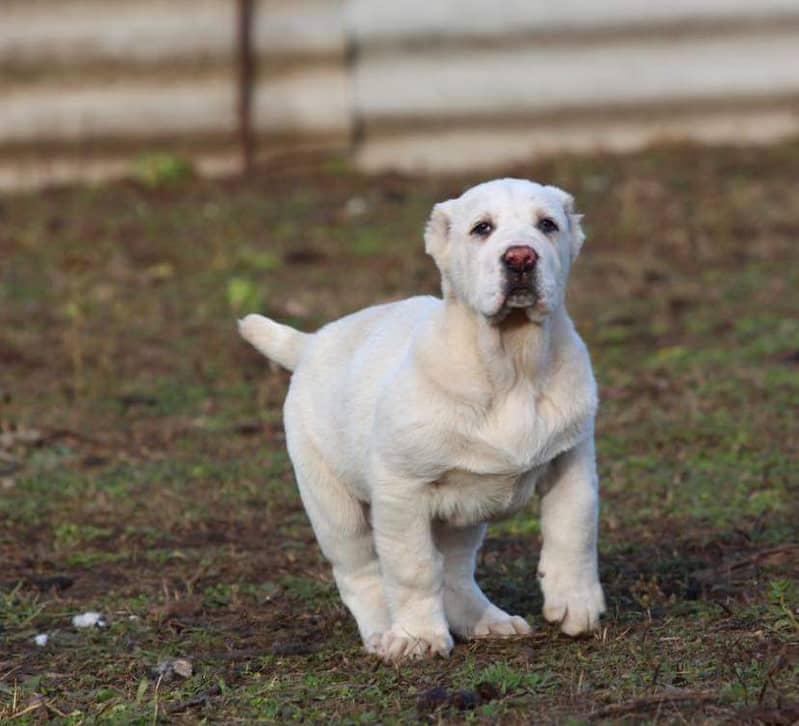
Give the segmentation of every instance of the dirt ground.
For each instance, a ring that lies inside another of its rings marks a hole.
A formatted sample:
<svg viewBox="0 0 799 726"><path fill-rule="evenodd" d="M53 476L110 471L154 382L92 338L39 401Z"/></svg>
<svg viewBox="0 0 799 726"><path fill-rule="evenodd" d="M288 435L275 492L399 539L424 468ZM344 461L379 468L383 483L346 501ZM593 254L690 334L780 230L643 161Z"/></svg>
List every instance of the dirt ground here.
<svg viewBox="0 0 799 726"><path fill-rule="evenodd" d="M490 528L477 577L497 603L529 617L535 634L519 640L457 644L451 658L390 668L361 653L353 622L339 600L300 504L285 450L280 411L288 379L237 338L234 319L246 312L261 311L309 329L368 304L438 289L434 265L423 253L421 230L432 203L458 193L477 178L361 177L337 159L300 168L265 169L246 182L173 178L0 197L0 721L20 723L195 723L387 723L746 722L785 724L799 721L799 262L799 141L768 148L663 147L629 156L572 157L499 171L555 183L573 192L586 216L587 242L572 276L569 308L593 355L602 400L597 438L602 495L600 561L610 609L597 636L572 641L544 622L534 573L540 541L535 507ZM71 618L91 610L103 615L102 626L75 628Z"/></svg>

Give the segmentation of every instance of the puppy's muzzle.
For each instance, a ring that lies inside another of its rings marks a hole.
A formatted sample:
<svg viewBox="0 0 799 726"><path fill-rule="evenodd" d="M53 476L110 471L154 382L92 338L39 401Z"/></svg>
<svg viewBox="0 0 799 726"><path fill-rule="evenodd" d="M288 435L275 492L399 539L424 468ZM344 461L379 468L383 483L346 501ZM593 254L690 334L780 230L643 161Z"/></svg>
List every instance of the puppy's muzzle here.
<svg viewBox="0 0 799 726"><path fill-rule="evenodd" d="M535 301L534 274L539 255L530 247L523 245L509 247L501 258L506 271L506 286L507 304L511 307L525 307L531 305Z"/></svg>
<svg viewBox="0 0 799 726"><path fill-rule="evenodd" d="M519 275L531 272L534 268L538 259L537 253L529 246L518 245L510 247L503 255L502 260L509 272Z"/></svg>

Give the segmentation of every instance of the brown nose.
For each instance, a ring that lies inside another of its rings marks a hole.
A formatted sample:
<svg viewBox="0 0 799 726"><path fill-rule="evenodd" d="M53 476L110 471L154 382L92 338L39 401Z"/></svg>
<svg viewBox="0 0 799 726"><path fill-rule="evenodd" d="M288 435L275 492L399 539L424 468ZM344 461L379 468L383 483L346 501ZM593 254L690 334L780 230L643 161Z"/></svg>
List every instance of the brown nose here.
<svg viewBox="0 0 799 726"><path fill-rule="evenodd" d="M506 251L502 258L503 262L507 268L517 273L523 273L531 271L537 262L538 256L530 246L512 246Z"/></svg>

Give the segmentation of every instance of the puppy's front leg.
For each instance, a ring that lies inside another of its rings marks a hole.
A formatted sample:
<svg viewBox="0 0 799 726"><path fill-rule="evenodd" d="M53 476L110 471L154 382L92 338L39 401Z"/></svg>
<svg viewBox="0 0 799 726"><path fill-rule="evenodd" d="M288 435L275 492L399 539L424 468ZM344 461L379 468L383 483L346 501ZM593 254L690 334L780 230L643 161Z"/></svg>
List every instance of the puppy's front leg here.
<svg viewBox="0 0 799 726"><path fill-rule="evenodd" d="M408 481L400 478L382 476L372 498L372 523L384 588L392 619L392 627L383 634L377 653L387 662L397 662L410 658L424 658L436 655L448 656L453 644L445 616L443 601L443 556L435 546L425 483Z"/></svg>
<svg viewBox="0 0 799 726"><path fill-rule="evenodd" d="M598 628L599 617L605 610L604 594L598 577L597 549L598 492L593 440L590 436L573 449L564 453L553 462L552 470L544 484L545 491L541 500L541 520L543 543L538 570L538 575L544 598L543 615L549 622L560 622L562 631L572 636Z"/></svg>
<svg viewBox="0 0 799 726"><path fill-rule="evenodd" d="M528 634L532 629L522 617L510 615L490 602L476 583L474 576L477 552L483 539L486 527L484 523L460 528L439 522L435 528L436 540L444 556L444 605L450 629L462 638L494 638Z"/></svg>

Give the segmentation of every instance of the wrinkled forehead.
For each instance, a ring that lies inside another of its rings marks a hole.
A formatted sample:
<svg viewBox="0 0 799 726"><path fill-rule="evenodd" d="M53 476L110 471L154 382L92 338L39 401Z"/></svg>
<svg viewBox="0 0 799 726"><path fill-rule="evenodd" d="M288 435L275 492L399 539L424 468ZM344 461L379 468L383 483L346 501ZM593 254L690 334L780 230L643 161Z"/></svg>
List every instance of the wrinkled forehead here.
<svg viewBox="0 0 799 726"><path fill-rule="evenodd" d="M545 214L561 218L563 214L562 201L553 189L531 181L518 179L500 179L481 184L466 191L457 200L458 211L464 216L470 218L484 214L500 217L506 215L529 217L534 214Z"/></svg>

